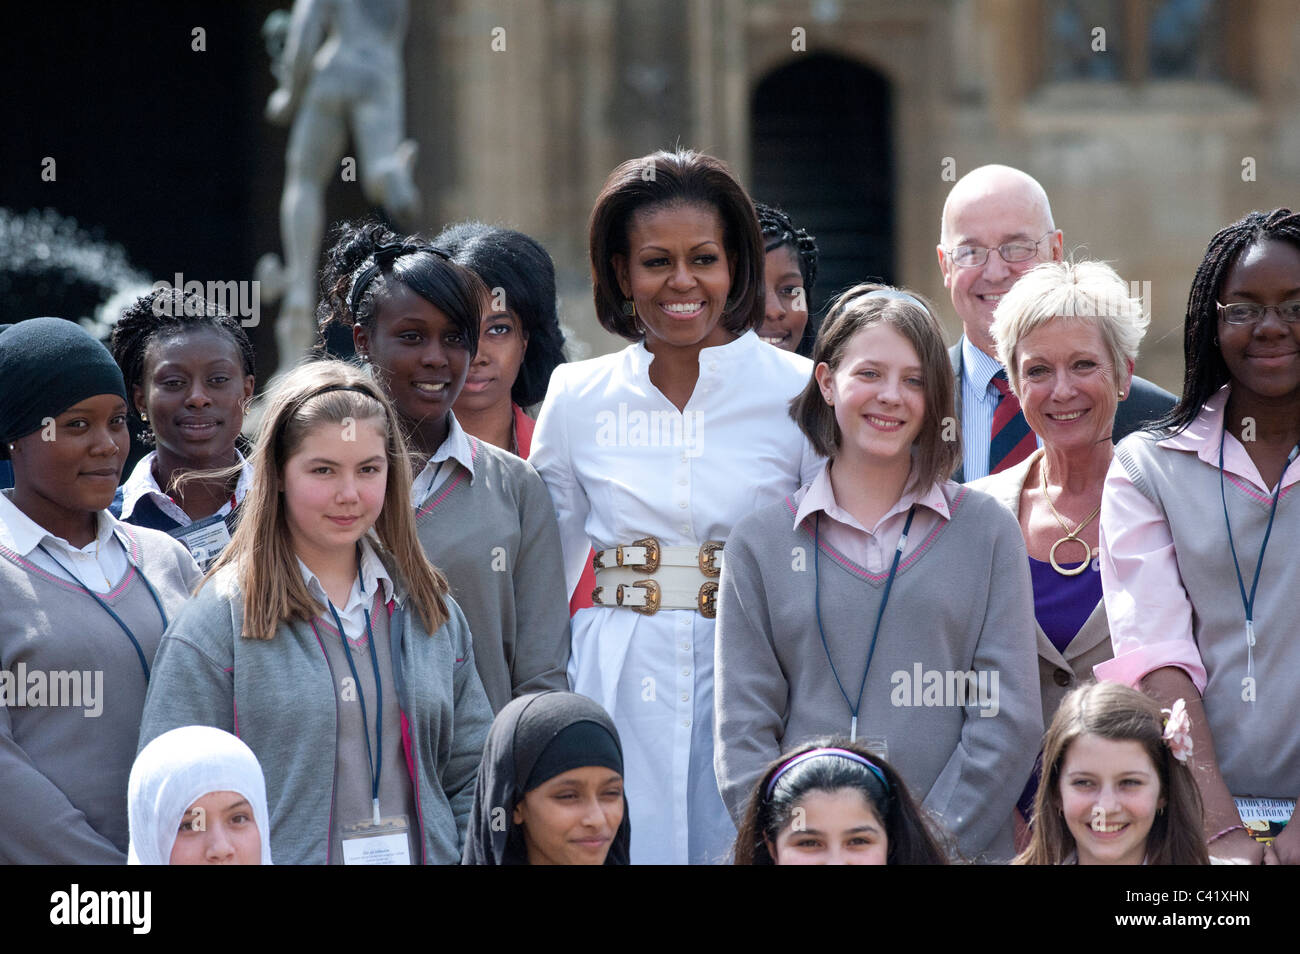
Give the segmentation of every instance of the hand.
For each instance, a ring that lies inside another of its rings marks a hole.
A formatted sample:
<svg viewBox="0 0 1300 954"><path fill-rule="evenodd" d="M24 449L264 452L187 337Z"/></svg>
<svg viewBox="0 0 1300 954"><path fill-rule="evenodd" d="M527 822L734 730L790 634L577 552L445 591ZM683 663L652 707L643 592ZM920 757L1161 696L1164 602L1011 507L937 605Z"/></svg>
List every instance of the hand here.
<svg viewBox="0 0 1300 954"><path fill-rule="evenodd" d="M1274 855L1274 863L1286 865L1295 865L1300 864L1300 817L1287 825L1269 847Z"/></svg>
<svg viewBox="0 0 1300 954"><path fill-rule="evenodd" d="M278 125L288 124L296 105L292 91L284 86L275 90L268 99L266 110L266 118L271 122Z"/></svg>
<svg viewBox="0 0 1300 954"><path fill-rule="evenodd" d="M1264 846L1245 831L1238 829L1218 839L1208 846L1209 855L1237 864L1258 865L1264 863Z"/></svg>

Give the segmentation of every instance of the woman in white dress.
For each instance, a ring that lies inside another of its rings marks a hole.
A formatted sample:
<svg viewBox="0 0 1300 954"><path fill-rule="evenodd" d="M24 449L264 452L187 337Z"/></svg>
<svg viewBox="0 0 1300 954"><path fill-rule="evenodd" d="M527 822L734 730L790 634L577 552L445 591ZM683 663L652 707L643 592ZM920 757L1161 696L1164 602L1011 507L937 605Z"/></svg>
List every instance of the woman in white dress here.
<svg viewBox="0 0 1300 954"><path fill-rule="evenodd" d="M753 204L722 161L690 151L662 152L623 163L607 178L590 220L590 248L596 312L602 326L634 343L614 354L556 368L538 421L530 460L548 485L559 519L570 594L594 548L597 570L594 606L575 615L569 677L575 691L595 698L612 714L624 745L626 793L634 811L633 863L718 863L724 861L736 832L718 792L713 766L713 681L715 597L724 541L737 521L752 510L787 495L812 478L822 463L788 415L788 404L812 374L808 359L765 345L754 332L764 316L763 245Z"/></svg>

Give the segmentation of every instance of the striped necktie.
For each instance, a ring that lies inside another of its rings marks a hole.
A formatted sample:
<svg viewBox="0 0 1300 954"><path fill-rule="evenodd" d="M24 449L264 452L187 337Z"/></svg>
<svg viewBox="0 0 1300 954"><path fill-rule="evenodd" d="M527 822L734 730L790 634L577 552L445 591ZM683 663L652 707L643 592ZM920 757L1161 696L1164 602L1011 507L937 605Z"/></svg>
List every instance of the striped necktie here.
<svg viewBox="0 0 1300 954"><path fill-rule="evenodd" d="M992 419L989 461L989 474L995 474L1011 467L1029 457L1036 448L1036 440L1023 415L1019 401L1010 389L1004 369L1000 369L992 379L992 383L999 392L999 400Z"/></svg>

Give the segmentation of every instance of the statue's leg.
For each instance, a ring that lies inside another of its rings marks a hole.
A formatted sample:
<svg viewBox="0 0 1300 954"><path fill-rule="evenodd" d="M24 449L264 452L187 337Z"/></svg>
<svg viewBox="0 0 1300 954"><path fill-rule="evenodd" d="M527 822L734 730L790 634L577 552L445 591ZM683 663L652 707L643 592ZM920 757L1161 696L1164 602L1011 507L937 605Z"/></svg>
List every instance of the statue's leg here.
<svg viewBox="0 0 1300 954"><path fill-rule="evenodd" d="M403 119L402 112L403 100L400 89L394 86L380 88L354 105L352 112L363 189L368 199L381 206L404 226L412 227L420 209L420 196L412 178L417 146L414 140L402 140Z"/></svg>
<svg viewBox="0 0 1300 954"><path fill-rule="evenodd" d="M344 116L329 104L322 104L309 93L294 121L286 153L286 176L281 205L281 230L285 253L286 294L277 318L277 342L282 370L292 366L316 340L315 312L318 284L317 270L325 217L324 198L326 187L344 148L346 132Z"/></svg>

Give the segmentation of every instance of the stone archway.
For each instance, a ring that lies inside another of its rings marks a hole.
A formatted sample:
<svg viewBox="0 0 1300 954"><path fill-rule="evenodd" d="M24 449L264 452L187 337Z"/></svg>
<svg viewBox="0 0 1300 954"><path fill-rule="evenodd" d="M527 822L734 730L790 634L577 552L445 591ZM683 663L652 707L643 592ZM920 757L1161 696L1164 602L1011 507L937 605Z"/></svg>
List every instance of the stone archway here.
<svg viewBox="0 0 1300 954"><path fill-rule="evenodd" d="M869 279L895 281L893 89L881 72L834 54L812 54L768 71L755 82L750 101L751 192L755 200L785 208L796 225L815 235L820 249L819 274L809 308L816 312L845 286Z"/></svg>

